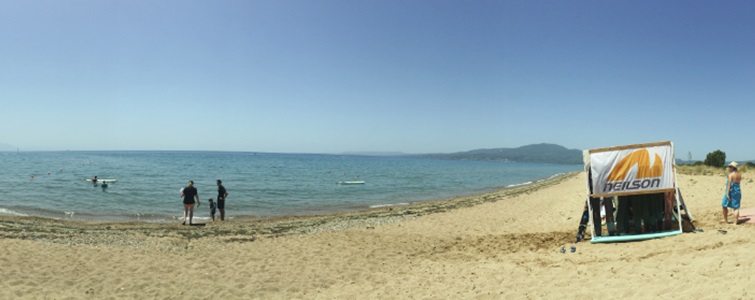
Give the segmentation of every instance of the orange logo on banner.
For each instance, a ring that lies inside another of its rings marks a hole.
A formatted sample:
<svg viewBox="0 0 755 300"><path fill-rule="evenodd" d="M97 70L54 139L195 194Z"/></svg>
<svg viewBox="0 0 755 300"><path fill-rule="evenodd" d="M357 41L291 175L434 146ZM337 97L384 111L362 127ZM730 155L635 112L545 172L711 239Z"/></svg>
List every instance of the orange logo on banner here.
<svg viewBox="0 0 755 300"><path fill-rule="evenodd" d="M609 175L607 181L619 181L624 180L634 165L638 166L636 177L636 179L659 177L661 177L663 173L663 168L661 159L659 155L655 153L655 160L652 166L650 166L650 156L647 149L640 149L633 152L621 160L619 162L613 169Z"/></svg>

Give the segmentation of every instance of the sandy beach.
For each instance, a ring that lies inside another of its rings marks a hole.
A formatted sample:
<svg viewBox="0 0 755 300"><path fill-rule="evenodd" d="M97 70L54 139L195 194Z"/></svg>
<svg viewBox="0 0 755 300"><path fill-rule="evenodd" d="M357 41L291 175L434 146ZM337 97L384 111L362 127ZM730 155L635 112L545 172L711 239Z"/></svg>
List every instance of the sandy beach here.
<svg viewBox="0 0 755 300"><path fill-rule="evenodd" d="M748 286L755 281L755 261L753 257L755 226L722 224L720 203L725 180L723 170L720 175L679 175L678 183L696 222L705 231L660 239L614 244L573 243L585 198L584 173L576 173L544 182L481 195L352 213L261 221L210 223L204 226L140 223L115 224L85 223L34 218L0 217L0 267L4 279L0 283L0 299L46 298L57 299L448 299L633 298L755 299ZM749 173L742 183L744 208L755 207L755 190ZM562 246L576 246L576 252L559 253Z"/></svg>

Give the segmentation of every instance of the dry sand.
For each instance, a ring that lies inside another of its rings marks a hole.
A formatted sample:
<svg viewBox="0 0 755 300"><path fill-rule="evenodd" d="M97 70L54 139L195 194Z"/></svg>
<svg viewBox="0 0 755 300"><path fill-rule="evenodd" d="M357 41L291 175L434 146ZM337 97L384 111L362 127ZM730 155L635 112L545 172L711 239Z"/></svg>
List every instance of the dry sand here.
<svg viewBox="0 0 755 300"><path fill-rule="evenodd" d="M680 175L678 183L701 232L647 241L610 244L573 243L585 198L584 173L578 173L544 183L482 195L416 205L329 216L249 222L212 223L200 228L168 224L90 224L31 218L0 217L0 298L114 299L313 299L443 299L636 298L753 299L755 294L749 288L755 272L755 226L722 224L720 202L725 180L723 174L716 176ZM743 207L755 207L753 182L746 173L743 182ZM576 245L576 253L559 253L560 247Z"/></svg>

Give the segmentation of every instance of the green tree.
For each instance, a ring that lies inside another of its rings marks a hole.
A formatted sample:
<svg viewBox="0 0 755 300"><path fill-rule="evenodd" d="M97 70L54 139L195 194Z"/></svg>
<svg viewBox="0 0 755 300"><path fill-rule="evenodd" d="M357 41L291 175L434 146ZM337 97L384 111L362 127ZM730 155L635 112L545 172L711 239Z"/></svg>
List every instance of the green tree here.
<svg viewBox="0 0 755 300"><path fill-rule="evenodd" d="M706 157L704 164L708 166L716 167L720 167L724 165L726 160L726 154L720 150L716 150L716 151L709 153Z"/></svg>

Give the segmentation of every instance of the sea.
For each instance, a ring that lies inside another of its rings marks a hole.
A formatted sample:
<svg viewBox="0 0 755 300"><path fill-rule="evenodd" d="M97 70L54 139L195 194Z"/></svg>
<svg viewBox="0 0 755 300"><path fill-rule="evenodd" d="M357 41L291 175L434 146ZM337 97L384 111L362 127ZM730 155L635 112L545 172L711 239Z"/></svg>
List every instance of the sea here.
<svg viewBox="0 0 755 300"><path fill-rule="evenodd" d="M63 151L59 152L0 152L0 215L28 216L89 221L127 222L132 221L159 222L174 222L182 218L183 208L180 190L192 179L203 204L195 211L195 218L201 220L210 218L208 199L217 197L216 180L221 179L229 194L226 201L226 219L261 219L288 216L314 215L400 205L484 193L531 183L582 169L582 165L573 165L432 159L413 156L377 156L235 152L137 151ZM117 179L105 186L85 181L95 176L101 179ZM364 184L346 185L337 183L344 181L364 181Z"/></svg>

